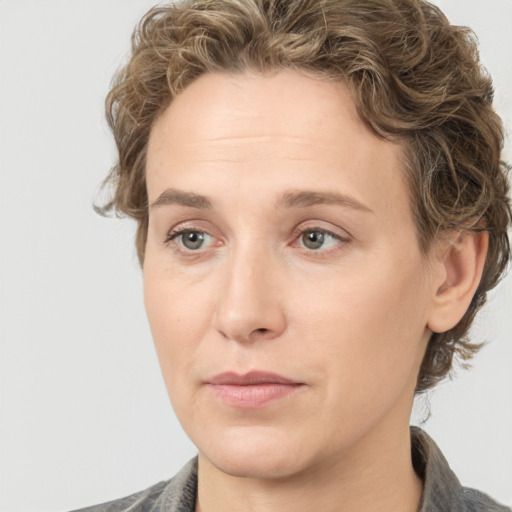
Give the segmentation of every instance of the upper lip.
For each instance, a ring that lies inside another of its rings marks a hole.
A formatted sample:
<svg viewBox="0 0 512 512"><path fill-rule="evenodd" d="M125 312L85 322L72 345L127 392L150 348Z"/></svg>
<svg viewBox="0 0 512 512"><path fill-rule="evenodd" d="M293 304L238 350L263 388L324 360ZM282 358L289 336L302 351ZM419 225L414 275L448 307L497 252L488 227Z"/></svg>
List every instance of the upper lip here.
<svg viewBox="0 0 512 512"><path fill-rule="evenodd" d="M263 371L251 371L242 375L235 372L225 372L217 375L207 381L208 384L219 385L234 385L243 386L263 384L286 384L291 385L300 383L275 373Z"/></svg>

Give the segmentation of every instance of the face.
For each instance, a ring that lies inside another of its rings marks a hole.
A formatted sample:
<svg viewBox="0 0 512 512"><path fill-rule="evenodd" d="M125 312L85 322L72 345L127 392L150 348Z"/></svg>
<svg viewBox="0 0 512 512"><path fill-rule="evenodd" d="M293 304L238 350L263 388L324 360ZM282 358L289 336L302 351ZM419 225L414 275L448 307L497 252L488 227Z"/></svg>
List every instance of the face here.
<svg viewBox="0 0 512 512"><path fill-rule="evenodd" d="M150 206L149 227L143 272L146 308L165 382L179 420L206 462L231 475L282 478L334 460L346 460L373 444L407 429L417 375L428 337L427 326L432 285L429 267L419 249L400 157L400 148L373 135L360 120L344 83L328 83L289 70L266 76L210 74L201 77L182 92L157 120L151 132L147 158L147 183Z"/></svg>

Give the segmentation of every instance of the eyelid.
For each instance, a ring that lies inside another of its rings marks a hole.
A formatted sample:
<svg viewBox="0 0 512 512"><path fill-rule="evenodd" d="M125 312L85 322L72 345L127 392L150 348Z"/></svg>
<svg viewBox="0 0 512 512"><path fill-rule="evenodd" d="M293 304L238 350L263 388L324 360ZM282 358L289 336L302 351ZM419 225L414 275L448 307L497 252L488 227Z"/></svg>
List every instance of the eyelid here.
<svg viewBox="0 0 512 512"><path fill-rule="evenodd" d="M205 233L212 237L219 238L219 236L212 233L213 230L210 229L205 225L210 224L202 219L190 219L177 222L168 229L165 236L165 241L167 241L182 233L187 232L198 232Z"/></svg>
<svg viewBox="0 0 512 512"><path fill-rule="evenodd" d="M212 238L216 238L216 237L207 231L202 229L184 228L180 229L175 229L171 231L167 234L165 242L173 241L174 240L180 236L185 234L192 233L200 233Z"/></svg>
<svg viewBox="0 0 512 512"><path fill-rule="evenodd" d="M341 228L336 227L329 223L329 227L327 227L325 221L315 220L311 220L309 221L303 222L296 227L293 231L293 236L295 237L299 236L303 233L309 231L320 231L328 234L334 237L343 241L349 241L353 238L351 234L346 230Z"/></svg>
<svg viewBox="0 0 512 512"><path fill-rule="evenodd" d="M306 224L304 223L295 228L293 232L291 246L297 247L299 249L309 256L320 258L326 256L344 249L345 245L352 241L352 236L347 231L339 229L343 232L338 232L334 229L330 229L321 225L321 221L311 221ZM323 233L333 238L339 242L335 247L330 247L330 248L314 250L303 247L299 244L300 239L303 234L309 232L313 232L315 231Z"/></svg>
<svg viewBox="0 0 512 512"><path fill-rule="evenodd" d="M187 228L181 228L179 229L173 229L168 232L166 236L165 242L171 241L175 239L181 235L188 233L202 233L212 237L214 236L205 230L201 229Z"/></svg>
<svg viewBox="0 0 512 512"><path fill-rule="evenodd" d="M337 240L342 241L348 241L348 238L344 238L340 235L333 232L324 228L306 228L298 232L298 235L293 239L298 240L304 233L313 232L319 232L329 236Z"/></svg>
<svg viewBox="0 0 512 512"><path fill-rule="evenodd" d="M219 235L213 234L213 230L209 229L204 226L205 222L203 219L190 219L192 220L182 221L177 223L168 230L162 243L165 246L179 254L186 257L197 257L205 253L213 247L221 245L223 243ZM190 232L195 232L204 234L212 239L205 247L201 247L195 250L193 249L189 249L177 240L180 236Z"/></svg>

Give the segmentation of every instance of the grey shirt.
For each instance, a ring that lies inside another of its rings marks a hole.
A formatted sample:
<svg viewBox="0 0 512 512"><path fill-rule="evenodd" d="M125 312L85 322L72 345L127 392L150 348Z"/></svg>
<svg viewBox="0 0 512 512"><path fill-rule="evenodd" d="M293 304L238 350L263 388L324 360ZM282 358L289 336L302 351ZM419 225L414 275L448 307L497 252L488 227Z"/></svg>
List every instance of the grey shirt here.
<svg viewBox="0 0 512 512"><path fill-rule="evenodd" d="M418 428L412 426L411 430L412 448L412 457L415 470L424 482L424 489L419 512L512 512L511 508L505 507L497 503L484 493L473 489L462 487L437 445L425 432ZM194 512L197 492L197 457L190 461L170 480L161 482L141 492L136 493L124 498L103 504L85 508L75 512Z"/></svg>

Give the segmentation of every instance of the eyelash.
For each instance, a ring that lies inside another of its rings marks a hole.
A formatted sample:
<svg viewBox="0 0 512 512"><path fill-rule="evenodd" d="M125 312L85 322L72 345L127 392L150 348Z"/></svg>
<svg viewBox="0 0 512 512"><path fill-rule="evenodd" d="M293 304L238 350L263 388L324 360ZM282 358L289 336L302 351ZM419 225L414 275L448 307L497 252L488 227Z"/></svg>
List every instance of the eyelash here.
<svg viewBox="0 0 512 512"><path fill-rule="evenodd" d="M316 227L308 227L306 228L300 229L294 232L294 240L291 246L295 246L302 241L302 245L304 245L302 238L305 234L312 233L318 233L324 236L327 236L338 242L335 247L324 249L320 248L316 250L304 247L298 247L309 255L317 257L327 256L334 252L341 250L340 243L345 244L350 242L350 238L342 236L324 228Z"/></svg>
<svg viewBox="0 0 512 512"><path fill-rule="evenodd" d="M324 249L320 248L316 250L297 245L305 234L310 233L318 233L324 236L326 235L340 243L346 244L351 241L349 237L344 237L324 228L316 227L309 227L298 229L293 232L293 242L289 245L302 249L306 254L318 257L326 256L341 249L339 247ZM187 257L193 257L202 254L201 248L195 250L184 247L183 243L175 242L178 238L188 234L195 233L209 236L215 238L215 237L205 230L197 229L187 227L181 229L173 230L169 232L164 242L165 246L172 246L175 251Z"/></svg>
<svg viewBox="0 0 512 512"><path fill-rule="evenodd" d="M211 234L204 230L198 229L189 228L188 227L169 232L164 242L166 246L175 245L175 250L183 254L192 256L196 255L201 251L197 250L196 251L187 248L175 241L177 238L182 237L187 234L197 233L200 234L205 234L209 236L215 238Z"/></svg>

